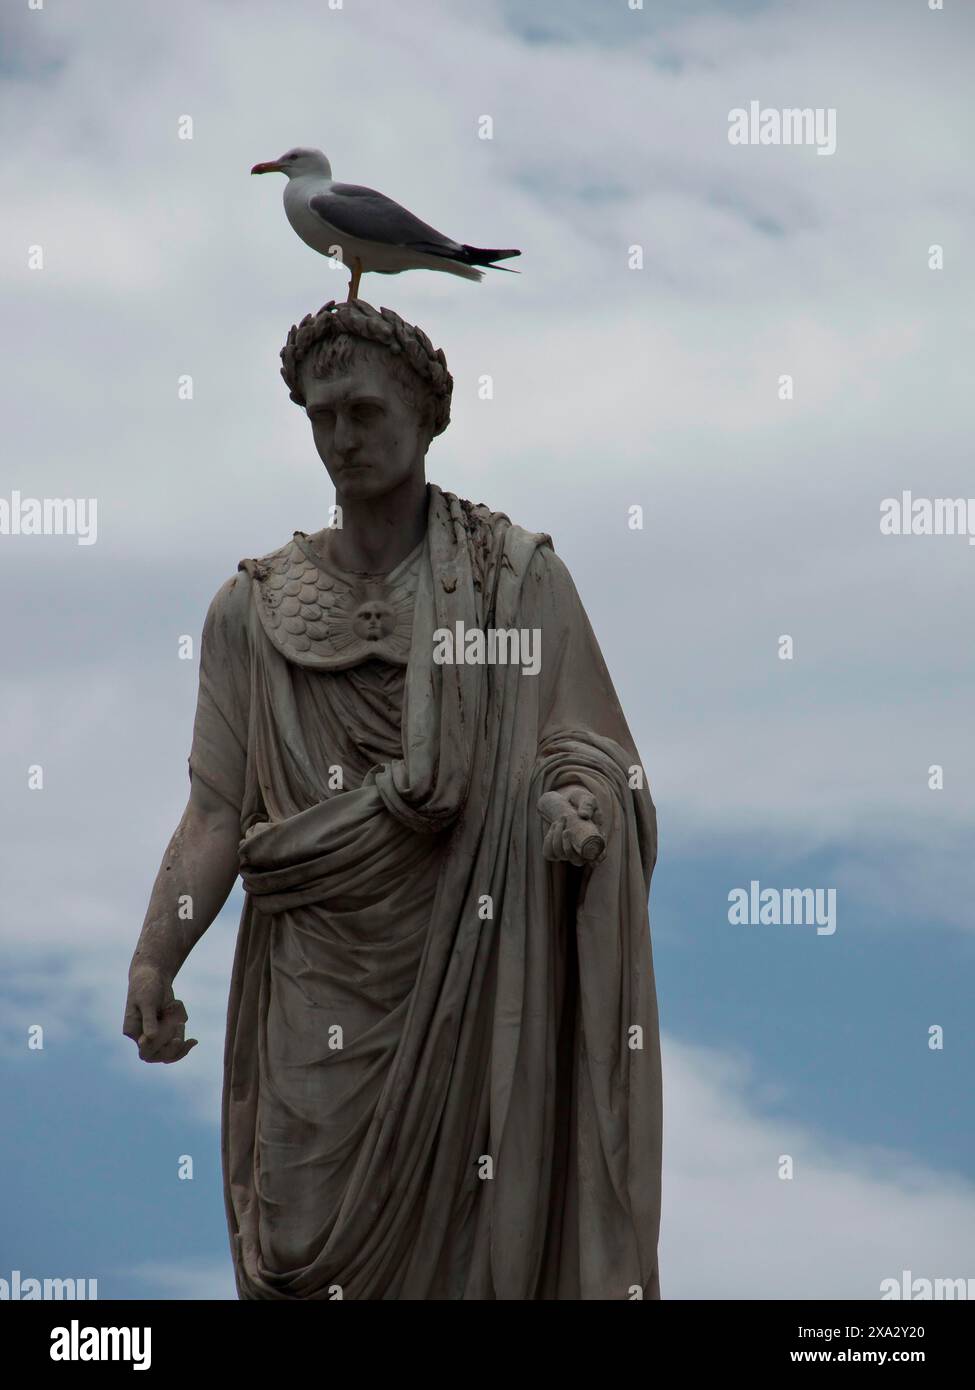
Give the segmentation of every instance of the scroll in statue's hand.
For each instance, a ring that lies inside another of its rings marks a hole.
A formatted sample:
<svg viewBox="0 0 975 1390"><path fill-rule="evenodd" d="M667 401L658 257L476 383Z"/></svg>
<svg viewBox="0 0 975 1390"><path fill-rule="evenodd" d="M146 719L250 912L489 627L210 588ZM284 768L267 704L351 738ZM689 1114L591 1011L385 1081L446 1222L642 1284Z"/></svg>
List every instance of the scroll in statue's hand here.
<svg viewBox="0 0 975 1390"><path fill-rule="evenodd" d="M188 1017L183 1003L174 997L171 981L164 972L153 966L144 965L130 971L129 988L122 1033L137 1043L142 1061L171 1063L181 1060L197 1044L197 1040L184 1038Z"/></svg>
<svg viewBox="0 0 975 1390"><path fill-rule="evenodd" d="M583 786L574 785L544 793L539 799L538 810L549 826L543 845L543 853L546 860L568 862L576 866L593 865L602 861L606 854L606 841L602 832L603 818L596 797Z"/></svg>

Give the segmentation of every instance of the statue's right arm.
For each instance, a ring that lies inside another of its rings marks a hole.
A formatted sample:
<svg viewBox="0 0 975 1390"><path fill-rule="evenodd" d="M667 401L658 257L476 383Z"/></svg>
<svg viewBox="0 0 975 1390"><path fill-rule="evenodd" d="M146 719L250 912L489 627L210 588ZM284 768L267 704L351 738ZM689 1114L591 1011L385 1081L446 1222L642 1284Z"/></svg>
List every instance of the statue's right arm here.
<svg viewBox="0 0 975 1390"><path fill-rule="evenodd" d="M123 1033L137 1043L143 1061L178 1062L196 1043L184 1038L186 1015L181 1003L174 998L172 983L190 951L222 909L237 876L240 835L240 812L200 780L194 777L187 806L167 848L154 885L142 930L131 961Z"/></svg>

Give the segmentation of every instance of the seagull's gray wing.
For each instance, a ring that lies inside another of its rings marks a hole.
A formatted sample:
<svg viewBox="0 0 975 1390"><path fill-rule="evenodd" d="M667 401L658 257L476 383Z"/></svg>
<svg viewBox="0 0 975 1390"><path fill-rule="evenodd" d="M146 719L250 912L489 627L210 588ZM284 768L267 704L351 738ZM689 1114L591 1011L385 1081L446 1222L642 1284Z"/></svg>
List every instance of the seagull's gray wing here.
<svg viewBox="0 0 975 1390"><path fill-rule="evenodd" d="M419 219L399 204L377 191L367 187L334 182L325 193L317 194L308 201L310 209L339 232L362 240L412 249L426 253L455 257L463 252L462 246Z"/></svg>

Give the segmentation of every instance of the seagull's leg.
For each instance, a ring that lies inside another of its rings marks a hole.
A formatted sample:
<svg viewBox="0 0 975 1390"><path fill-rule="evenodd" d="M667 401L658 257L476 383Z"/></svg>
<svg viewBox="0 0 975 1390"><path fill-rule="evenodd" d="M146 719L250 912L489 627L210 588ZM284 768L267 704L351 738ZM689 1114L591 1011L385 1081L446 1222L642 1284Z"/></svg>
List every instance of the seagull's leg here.
<svg viewBox="0 0 975 1390"><path fill-rule="evenodd" d="M362 265L359 257L353 258L353 266L348 295L347 302L351 302L358 297L359 287L362 271Z"/></svg>

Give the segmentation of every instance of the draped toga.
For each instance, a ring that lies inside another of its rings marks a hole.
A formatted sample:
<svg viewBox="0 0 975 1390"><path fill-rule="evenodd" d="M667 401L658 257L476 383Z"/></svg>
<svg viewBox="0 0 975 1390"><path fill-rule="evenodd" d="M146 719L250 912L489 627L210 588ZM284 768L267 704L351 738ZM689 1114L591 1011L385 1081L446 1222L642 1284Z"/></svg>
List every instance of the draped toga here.
<svg viewBox="0 0 975 1390"><path fill-rule="evenodd" d="M660 1052L647 900L656 847L655 811L617 697L576 589L548 539L429 485L426 539L386 581L397 594L394 632L383 643L357 640L348 623L321 620L328 595L356 583L328 569L301 537L261 561L245 560L212 602L204 630L190 771L240 812L244 900L228 1004L222 1123L224 1192L238 1292L243 1299L657 1299L661 1142ZM584 869L544 860L540 795L571 783L588 787L604 809L605 861ZM463 628L534 630L541 635L541 667L534 676L517 664L436 663L434 632Z"/></svg>

